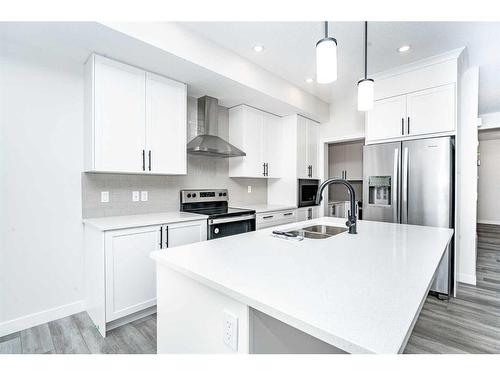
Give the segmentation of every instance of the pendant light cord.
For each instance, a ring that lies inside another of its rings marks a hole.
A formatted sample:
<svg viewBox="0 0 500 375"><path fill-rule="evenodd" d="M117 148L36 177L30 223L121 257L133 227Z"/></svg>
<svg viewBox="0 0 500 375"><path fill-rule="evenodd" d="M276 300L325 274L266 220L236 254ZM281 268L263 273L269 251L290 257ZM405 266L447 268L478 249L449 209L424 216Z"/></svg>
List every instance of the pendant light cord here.
<svg viewBox="0 0 500 375"><path fill-rule="evenodd" d="M367 29L368 23L369 22L365 21L365 55L364 53L365 63L364 69L365 77L363 78L367 79Z"/></svg>

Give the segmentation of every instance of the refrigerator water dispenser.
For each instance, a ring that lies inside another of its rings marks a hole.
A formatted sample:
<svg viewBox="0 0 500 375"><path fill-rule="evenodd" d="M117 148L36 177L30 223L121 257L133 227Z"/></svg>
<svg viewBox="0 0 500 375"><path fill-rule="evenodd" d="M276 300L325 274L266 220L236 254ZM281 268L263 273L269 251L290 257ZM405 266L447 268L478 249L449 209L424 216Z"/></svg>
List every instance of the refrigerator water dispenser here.
<svg viewBox="0 0 500 375"><path fill-rule="evenodd" d="M368 195L370 205L385 206L391 205L391 176L369 176L369 197Z"/></svg>

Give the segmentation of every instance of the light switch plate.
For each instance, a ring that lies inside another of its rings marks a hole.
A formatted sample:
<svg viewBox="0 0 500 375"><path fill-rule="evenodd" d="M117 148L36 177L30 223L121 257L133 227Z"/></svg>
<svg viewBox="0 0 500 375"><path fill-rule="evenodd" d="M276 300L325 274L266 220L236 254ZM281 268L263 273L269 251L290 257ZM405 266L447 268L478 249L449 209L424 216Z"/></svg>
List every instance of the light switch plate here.
<svg viewBox="0 0 500 375"><path fill-rule="evenodd" d="M108 203L109 201L109 191L101 191L101 203Z"/></svg>
<svg viewBox="0 0 500 375"><path fill-rule="evenodd" d="M134 202L138 202L140 199L139 191L132 191L132 201Z"/></svg>
<svg viewBox="0 0 500 375"><path fill-rule="evenodd" d="M250 186L247 186L247 192L250 193L252 192L252 186L248 185Z"/></svg>
<svg viewBox="0 0 500 375"><path fill-rule="evenodd" d="M148 201L148 191L141 191L141 197L140 195L141 201L145 202L143 201Z"/></svg>

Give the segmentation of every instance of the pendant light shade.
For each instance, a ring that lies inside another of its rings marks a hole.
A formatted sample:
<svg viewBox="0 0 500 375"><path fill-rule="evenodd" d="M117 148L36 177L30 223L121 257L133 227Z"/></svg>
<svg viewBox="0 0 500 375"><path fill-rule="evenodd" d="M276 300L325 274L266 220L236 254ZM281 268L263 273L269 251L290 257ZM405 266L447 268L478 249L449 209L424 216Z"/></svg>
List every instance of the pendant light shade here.
<svg viewBox="0 0 500 375"><path fill-rule="evenodd" d="M365 22L365 32L364 55L364 79L358 81L358 111L367 111L373 109L374 95L374 80L367 78L367 22Z"/></svg>
<svg viewBox="0 0 500 375"><path fill-rule="evenodd" d="M358 82L358 111L367 111L373 109L374 95L374 79L363 79Z"/></svg>
<svg viewBox="0 0 500 375"><path fill-rule="evenodd" d="M317 42L316 47L316 78L318 83L329 83L334 82L337 78L337 42L335 38L328 37L328 22L325 22L325 37Z"/></svg>

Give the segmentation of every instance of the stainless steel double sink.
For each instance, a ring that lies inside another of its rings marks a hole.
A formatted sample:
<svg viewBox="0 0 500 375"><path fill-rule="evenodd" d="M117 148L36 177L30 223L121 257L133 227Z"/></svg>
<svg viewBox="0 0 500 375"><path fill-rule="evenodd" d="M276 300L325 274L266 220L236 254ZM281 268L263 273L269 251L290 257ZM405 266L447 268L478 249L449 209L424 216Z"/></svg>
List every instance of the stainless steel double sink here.
<svg viewBox="0 0 500 375"><path fill-rule="evenodd" d="M305 238L314 239L325 239L339 234L347 231L349 229L342 227L333 226L325 225L313 225L305 227L294 229L284 232L292 236L301 236Z"/></svg>

